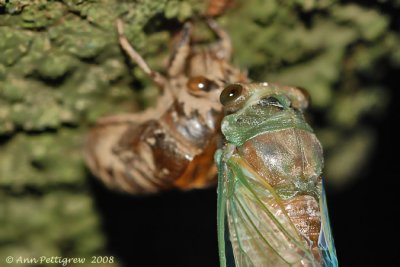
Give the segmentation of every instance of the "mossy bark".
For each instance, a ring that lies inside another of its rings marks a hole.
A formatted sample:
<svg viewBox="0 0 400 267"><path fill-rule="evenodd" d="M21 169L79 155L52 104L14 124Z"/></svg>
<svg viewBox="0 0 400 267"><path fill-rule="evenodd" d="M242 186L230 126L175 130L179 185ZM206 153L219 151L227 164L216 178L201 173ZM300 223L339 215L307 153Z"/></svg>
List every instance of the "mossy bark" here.
<svg viewBox="0 0 400 267"><path fill-rule="evenodd" d="M8 255L21 256L56 255L68 257L87 257L105 252L105 241L87 182L87 172L83 164L81 152L84 135L89 125L101 115L122 112L131 112L150 105L157 96L157 91L141 71L129 62L121 51L118 43L115 26L116 19L121 18L125 24L127 37L154 69L161 70L168 52L172 33L186 19L203 14L206 5L201 1L157 0L138 1L96 0L31 1L23 0L0 0L0 225L0 261ZM360 121L366 116L376 116L384 113L390 94L382 80L387 66L400 66L399 36L394 33L390 14L378 10L381 6L363 6L349 1L338 3L332 0L313 1L287 0L260 0L238 1L219 21L233 37L235 63L248 71L253 80L272 81L305 87L309 90L313 103L310 115L327 154L326 178L333 183L342 184L355 175L366 161L375 136L373 127ZM387 1L385 8L399 9L399 1Z"/></svg>

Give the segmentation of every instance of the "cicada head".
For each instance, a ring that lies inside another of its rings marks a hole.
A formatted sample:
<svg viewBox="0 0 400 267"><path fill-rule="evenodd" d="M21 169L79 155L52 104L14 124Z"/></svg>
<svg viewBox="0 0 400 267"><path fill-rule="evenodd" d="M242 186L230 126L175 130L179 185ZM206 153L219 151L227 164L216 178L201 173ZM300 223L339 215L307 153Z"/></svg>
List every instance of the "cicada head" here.
<svg viewBox="0 0 400 267"><path fill-rule="evenodd" d="M308 98L303 89L272 84L264 83L243 84L237 83L229 85L223 90L220 97L220 101L223 105L227 114L223 120L222 125L222 131L228 142L232 143L239 146L251 138L266 132L280 130L290 128L298 128L312 132L311 128L304 119L303 112L308 107Z"/></svg>
<svg viewBox="0 0 400 267"><path fill-rule="evenodd" d="M223 54L219 55L219 50L208 49L199 51L195 50L190 55L185 66L185 71L175 78L170 81L177 83L173 88L180 88L177 93L176 98L178 103L183 107L184 115L188 118L195 116L199 116L200 120L205 121L209 128L215 129L219 130L223 112L222 111L223 107L219 101L219 96L226 85L236 81L244 82L247 81L247 76L238 69L232 67L227 60L229 60Z"/></svg>

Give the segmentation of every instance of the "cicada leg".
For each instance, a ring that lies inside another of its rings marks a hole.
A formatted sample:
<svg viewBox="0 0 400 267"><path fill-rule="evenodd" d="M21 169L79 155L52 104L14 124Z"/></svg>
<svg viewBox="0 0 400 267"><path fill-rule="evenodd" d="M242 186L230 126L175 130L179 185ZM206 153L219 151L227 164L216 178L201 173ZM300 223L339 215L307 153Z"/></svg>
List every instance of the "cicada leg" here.
<svg viewBox="0 0 400 267"><path fill-rule="evenodd" d="M146 62L132 46L127 39L124 33L124 27L122 22L119 18L116 23L117 25L117 29L119 38L119 42L121 47L129 57L129 58L137 64L159 87L160 88L164 88L166 83L166 79L163 75L158 72L151 70L151 69Z"/></svg>
<svg viewBox="0 0 400 267"><path fill-rule="evenodd" d="M232 53L232 45L231 40L228 33L222 28L221 28L215 20L211 18L207 18L206 22L209 27L218 37L220 39L219 44L220 51L219 56L227 61L229 61L231 57Z"/></svg>
<svg viewBox="0 0 400 267"><path fill-rule="evenodd" d="M190 46L190 38L191 34L192 26L191 22L186 22L180 34L180 40L176 44L172 53L169 59L168 68L168 73L169 77L173 77L182 73L184 70L188 56L189 56L191 47Z"/></svg>
<svg viewBox="0 0 400 267"><path fill-rule="evenodd" d="M162 93L158 99L155 106L144 111L137 113L130 113L107 116L101 118L97 121L97 125L115 125L128 123L132 123L139 124L158 117L165 112L165 109L169 107L172 102L174 98L174 94L169 89L168 82L167 78L160 73L152 70L146 62L140 55L133 47L129 42L124 33L124 27L123 22L119 19L117 19L116 24L120 46L130 59L137 64L142 71L148 75L159 88Z"/></svg>

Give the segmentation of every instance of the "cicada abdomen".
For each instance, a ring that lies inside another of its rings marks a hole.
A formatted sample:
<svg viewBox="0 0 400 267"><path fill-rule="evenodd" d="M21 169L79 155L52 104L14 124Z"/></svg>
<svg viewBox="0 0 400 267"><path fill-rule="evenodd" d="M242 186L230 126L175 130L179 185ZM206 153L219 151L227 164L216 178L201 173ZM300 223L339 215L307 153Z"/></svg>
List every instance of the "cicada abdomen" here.
<svg viewBox="0 0 400 267"><path fill-rule="evenodd" d="M222 106L218 100L221 92L226 84L238 81L246 81L246 76L230 64L231 50L231 44L228 35L212 20L207 20L208 24L220 39L217 43L204 47L199 47L191 43L191 23L186 23L182 31L181 36L170 58L166 76L156 72L152 71L140 55L132 48L123 34L122 22L118 22L121 46L128 56L159 86L161 94L154 108L135 114L124 114L101 118L91 130L87 138L85 150L85 159L91 171L111 188L135 194L151 193L174 188L185 190L195 188L202 188L216 183L216 168L213 161L213 155L217 147L217 143L220 137L220 122L222 118Z"/></svg>
<svg viewBox="0 0 400 267"><path fill-rule="evenodd" d="M302 112L308 105L306 96L300 89L264 83L234 84L227 86L221 95L221 101L228 115L222 121L222 132L226 139L226 146L216 154L219 169L218 200L218 227L221 266L225 266L225 244L224 229L226 216L229 230L230 243L237 267L250 266L338 266L335 249L331 233L321 175L323 164L322 148L311 128L305 121Z"/></svg>

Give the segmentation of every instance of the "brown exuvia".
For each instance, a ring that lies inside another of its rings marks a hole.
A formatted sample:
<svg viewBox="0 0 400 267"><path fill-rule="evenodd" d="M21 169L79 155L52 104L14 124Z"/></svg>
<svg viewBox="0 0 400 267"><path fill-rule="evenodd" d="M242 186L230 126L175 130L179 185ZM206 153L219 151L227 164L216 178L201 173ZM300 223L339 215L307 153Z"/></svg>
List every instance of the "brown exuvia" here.
<svg viewBox="0 0 400 267"><path fill-rule="evenodd" d="M195 188L202 188L216 183L216 169L213 158L220 136L220 124L223 114L222 106L219 101L219 96L225 85L235 82L247 82L246 74L231 65L231 43L228 35L210 18L207 23L210 28L219 38L218 42L202 47L191 42L192 26L190 22L185 23L178 42L170 57L165 76L152 70L128 42L124 35L122 21L117 22L120 44L124 52L156 83L160 90L160 95L155 107L140 113L123 114L100 118L96 124L90 131L86 139L85 152L85 160L93 174L101 179L108 187L135 194L151 193L174 188L185 190Z"/></svg>

